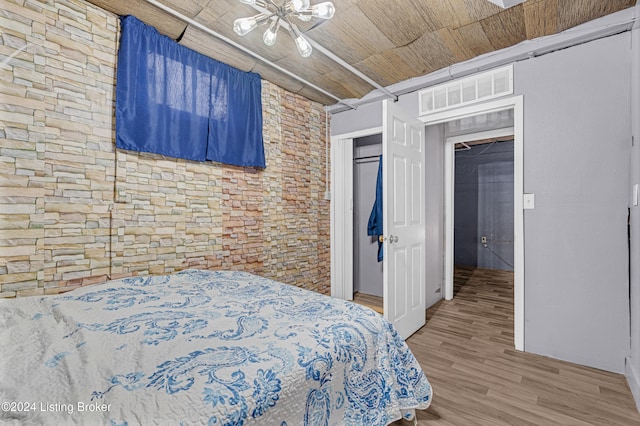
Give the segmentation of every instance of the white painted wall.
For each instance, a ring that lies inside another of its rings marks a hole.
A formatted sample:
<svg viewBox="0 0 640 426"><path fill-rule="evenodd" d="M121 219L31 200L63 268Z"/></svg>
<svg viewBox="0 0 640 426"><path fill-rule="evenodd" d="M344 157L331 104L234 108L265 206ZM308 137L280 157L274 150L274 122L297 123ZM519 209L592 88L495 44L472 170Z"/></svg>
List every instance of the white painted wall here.
<svg viewBox="0 0 640 426"><path fill-rule="evenodd" d="M631 130L630 91L631 33L627 32L515 63L514 75L516 93L524 95L524 148L525 192L536 192L536 208L525 215L525 350L616 372L624 372L624 360L630 353L626 229L630 168L629 163ZM380 103L375 103L332 115L332 135L381 125ZM399 102L409 112L418 114L417 93L400 96ZM435 245L427 249L428 263L444 256ZM442 158L434 146L427 146L427 158ZM427 163L427 174L434 173L433 164ZM441 185L436 178L427 185ZM640 326L635 323L636 334ZM636 344L636 356L640 355Z"/></svg>

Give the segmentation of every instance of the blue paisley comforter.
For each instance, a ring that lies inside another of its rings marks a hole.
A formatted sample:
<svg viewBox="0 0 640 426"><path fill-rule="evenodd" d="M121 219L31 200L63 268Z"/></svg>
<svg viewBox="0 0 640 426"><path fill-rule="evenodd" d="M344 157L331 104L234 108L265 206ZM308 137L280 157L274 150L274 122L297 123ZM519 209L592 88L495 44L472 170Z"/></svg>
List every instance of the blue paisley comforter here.
<svg viewBox="0 0 640 426"><path fill-rule="evenodd" d="M223 272L188 270L171 275L128 278L83 288L58 296L0 300L0 421L18 424L97 424L120 425L154 424L265 425L384 425L430 405L432 391L425 375L406 344L389 323L368 308L242 272Z"/></svg>

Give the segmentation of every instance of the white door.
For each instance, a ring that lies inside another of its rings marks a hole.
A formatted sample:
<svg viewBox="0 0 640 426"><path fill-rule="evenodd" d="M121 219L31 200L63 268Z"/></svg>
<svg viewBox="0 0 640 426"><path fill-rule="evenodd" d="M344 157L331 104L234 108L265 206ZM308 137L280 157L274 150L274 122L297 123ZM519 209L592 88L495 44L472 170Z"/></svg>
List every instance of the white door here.
<svg viewBox="0 0 640 426"><path fill-rule="evenodd" d="M425 324L426 307L425 286L425 209L424 166L425 160L424 137L424 124L403 111L398 105L386 99L383 103L383 200L384 262L383 296L384 314L387 320L393 324L403 338L407 338Z"/></svg>

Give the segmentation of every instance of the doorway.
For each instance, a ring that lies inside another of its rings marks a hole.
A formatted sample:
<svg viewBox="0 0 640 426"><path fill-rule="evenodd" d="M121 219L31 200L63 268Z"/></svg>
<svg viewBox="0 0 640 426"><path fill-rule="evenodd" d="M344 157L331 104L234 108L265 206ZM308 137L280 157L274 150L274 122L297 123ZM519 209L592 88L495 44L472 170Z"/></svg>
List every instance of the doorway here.
<svg viewBox="0 0 640 426"><path fill-rule="evenodd" d="M516 350L524 350L524 252L523 197L523 97L519 95L452 109L420 117L426 137L427 162L425 166L427 183L437 185L439 194L436 202L430 193L426 195L426 209L436 208L441 212L444 203L445 213L434 214L436 219L433 223L427 218L423 240L428 241L426 253L428 260L425 283L427 292L441 298L440 289L444 289L444 298L449 300L453 297L454 235L453 211L454 143L444 138L430 141L429 128L452 121L494 112L513 110L514 160L514 341ZM331 136L331 172L332 192L331 215L331 296L349 300L353 299L353 147L354 139L383 132L382 126ZM437 179L432 179L435 175L429 171L435 171ZM383 111L383 121L386 115Z"/></svg>
<svg viewBox="0 0 640 426"><path fill-rule="evenodd" d="M514 256L513 195L514 177L513 154L513 135L476 140L471 133L468 141L456 143L454 149L455 164L454 203L454 298L470 279L478 274L503 277L512 277L508 281L512 283Z"/></svg>
<svg viewBox="0 0 640 426"><path fill-rule="evenodd" d="M513 135L513 165L514 175L513 198L513 226L514 234L513 241L514 297L514 345L516 350L525 350L524 343L524 237L523 191L524 181L523 141L524 135L523 116L523 96L519 95L485 103L458 108L430 115L421 120L430 128L442 128L455 121L462 122L495 113L508 113L511 118L509 122L513 127L500 128L477 132L470 140L468 135L454 135L446 137L444 129L440 132L441 138L427 142L436 147L444 145L444 228L444 299L451 300L454 295L454 220L455 144L460 142Z"/></svg>
<svg viewBox="0 0 640 426"><path fill-rule="evenodd" d="M369 307L383 314L383 264L378 258L378 237L368 235L368 224L376 196L376 186L382 148L382 133L354 139L353 180L353 280L353 300L358 303Z"/></svg>
<svg viewBox="0 0 640 426"><path fill-rule="evenodd" d="M514 213L514 199L513 195L514 179L514 153L513 126L488 132L472 133L447 139L454 144L454 204L454 264L489 269L513 271ZM492 122L485 117L484 122Z"/></svg>

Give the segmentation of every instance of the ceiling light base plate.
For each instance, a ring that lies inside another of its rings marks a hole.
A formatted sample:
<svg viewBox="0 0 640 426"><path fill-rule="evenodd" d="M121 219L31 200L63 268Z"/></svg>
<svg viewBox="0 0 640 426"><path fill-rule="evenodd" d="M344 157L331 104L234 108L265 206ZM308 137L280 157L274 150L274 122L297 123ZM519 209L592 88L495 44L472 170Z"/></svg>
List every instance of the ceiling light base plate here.
<svg viewBox="0 0 640 426"><path fill-rule="evenodd" d="M487 0L494 4L504 9L506 9L516 5L524 2L526 0Z"/></svg>

